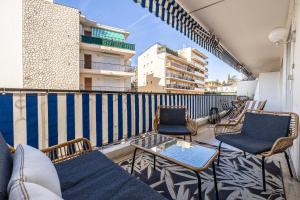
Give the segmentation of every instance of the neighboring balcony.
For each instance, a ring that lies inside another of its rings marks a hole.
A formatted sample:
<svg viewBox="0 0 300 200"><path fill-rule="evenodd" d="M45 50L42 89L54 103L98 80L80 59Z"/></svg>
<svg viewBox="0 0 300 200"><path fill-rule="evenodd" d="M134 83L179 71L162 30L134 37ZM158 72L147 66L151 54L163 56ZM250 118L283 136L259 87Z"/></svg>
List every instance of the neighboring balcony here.
<svg viewBox="0 0 300 200"><path fill-rule="evenodd" d="M132 44L124 42L107 39L103 38L99 38L88 36L81 35L81 39L80 48L83 49L93 51L103 52L108 53L112 53L119 54L125 56L125 59L128 59L132 57L135 53L135 44Z"/></svg>
<svg viewBox="0 0 300 200"><path fill-rule="evenodd" d="M203 85L205 84L204 80L201 80L197 79L196 81L195 79L195 83Z"/></svg>
<svg viewBox="0 0 300 200"><path fill-rule="evenodd" d="M175 84L171 83L173 84L167 84L166 87L167 92L175 93L192 94L199 94L204 93L204 88L203 90L199 90L202 88L197 88L197 89L193 86L184 85L180 84Z"/></svg>
<svg viewBox="0 0 300 200"><path fill-rule="evenodd" d="M205 74L202 73L198 71L195 71L195 74L200 77L203 78L205 78Z"/></svg>
<svg viewBox="0 0 300 200"><path fill-rule="evenodd" d="M191 77L184 76L172 73L166 73L166 78L171 79L177 81L188 83L193 84L195 83L195 79Z"/></svg>
<svg viewBox="0 0 300 200"><path fill-rule="evenodd" d="M131 92L131 87L123 87L107 86L102 86L98 85L100 86L94 85L80 85L80 89L82 90L93 91L98 91L115 92Z"/></svg>
<svg viewBox="0 0 300 200"><path fill-rule="evenodd" d="M203 78L204 76L201 72L196 70L191 67L187 66L171 61L167 63L166 67L173 70L184 73L185 74L192 76L194 76L198 77Z"/></svg>
<svg viewBox="0 0 300 200"><path fill-rule="evenodd" d="M80 62L80 73L83 74L97 74L115 76L128 76L130 77L134 75L133 71L134 69L133 67L126 65L114 64L110 63L96 62L90 62L82 60Z"/></svg>

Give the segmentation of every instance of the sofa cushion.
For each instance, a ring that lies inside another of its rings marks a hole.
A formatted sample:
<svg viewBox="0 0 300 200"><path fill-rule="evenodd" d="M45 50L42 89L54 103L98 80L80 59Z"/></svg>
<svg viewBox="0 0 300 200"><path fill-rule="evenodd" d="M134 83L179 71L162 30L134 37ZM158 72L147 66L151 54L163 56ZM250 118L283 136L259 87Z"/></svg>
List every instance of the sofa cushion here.
<svg viewBox="0 0 300 200"><path fill-rule="evenodd" d="M53 164L49 158L43 153L39 150L34 148L27 145L18 145L18 146L14 154L13 165L13 171L8 186L8 191L10 191L15 182L19 180L21 181L33 183L40 185L55 193L59 196L61 196L61 192L59 180L56 170Z"/></svg>
<svg viewBox="0 0 300 200"><path fill-rule="evenodd" d="M148 200L165 199L161 195L145 184L129 174L119 166L114 163L105 156L100 151L93 151L73 159L62 162L55 165L60 180L62 191L62 197L65 199L85 199L94 200L101 198L102 200L111 199L126 199L135 200L144 199Z"/></svg>
<svg viewBox="0 0 300 200"><path fill-rule="evenodd" d="M12 187L10 192L9 195L9 199L16 200L28 200L26 199L34 200L38 200L42 199L47 200L45 199L58 200L62 200L62 198L46 188L43 187L39 185L32 183L17 181Z"/></svg>
<svg viewBox="0 0 300 200"><path fill-rule="evenodd" d="M158 133L162 134L175 135L187 135L191 134L191 131L184 126L182 125L171 125L159 124L158 127Z"/></svg>
<svg viewBox="0 0 300 200"><path fill-rule="evenodd" d="M216 139L230 145L240 149L247 152L255 155L269 150L272 148L273 142L266 140L259 140L253 137L247 136L240 133L238 134L225 134L216 136Z"/></svg>
<svg viewBox="0 0 300 200"><path fill-rule="evenodd" d="M11 176L13 164L12 157L8 147L5 140L0 131L0 199L4 199L7 198L7 186Z"/></svg>
<svg viewBox="0 0 300 200"><path fill-rule="evenodd" d="M251 113L249 112L245 114L245 118L242 129L241 134L248 135L246 136L257 138L257 140L263 140L267 141L274 142L279 138L288 136L289 131L290 117L291 116L276 116L268 114L263 114Z"/></svg>
<svg viewBox="0 0 300 200"><path fill-rule="evenodd" d="M185 108L160 108L160 124L171 125L185 125Z"/></svg>

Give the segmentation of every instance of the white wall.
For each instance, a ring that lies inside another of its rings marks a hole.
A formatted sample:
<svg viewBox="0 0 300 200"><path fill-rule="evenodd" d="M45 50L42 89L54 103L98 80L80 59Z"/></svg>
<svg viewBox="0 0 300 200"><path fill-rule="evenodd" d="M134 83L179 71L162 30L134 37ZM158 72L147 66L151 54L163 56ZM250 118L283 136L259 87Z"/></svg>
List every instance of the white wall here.
<svg viewBox="0 0 300 200"><path fill-rule="evenodd" d="M281 77L280 72L269 72L267 73L261 73L260 72L258 82L259 80L258 88L259 86L258 93L260 93L253 98L256 100L267 100L267 103L265 107L265 110L272 111L281 111Z"/></svg>
<svg viewBox="0 0 300 200"><path fill-rule="evenodd" d="M147 82L147 76L153 74L153 76L160 79L159 84L159 86L165 86L165 71L166 53L163 53L157 54L158 44L155 44L138 57L138 86L146 86Z"/></svg>
<svg viewBox="0 0 300 200"><path fill-rule="evenodd" d="M296 0L295 11L296 11L295 16L296 14L295 18L296 38L295 43L292 43L292 46L294 46L294 54L295 52L294 60L295 68L291 70L291 74L293 75L293 81L291 89L292 93L292 102L291 100L292 107L292 111L300 115L300 87L299 89L300 83L300 56L299 58L300 52L300 0ZM299 180L300 180L300 140L299 135L298 137L294 142L294 144L292 148L290 148L291 158L292 156L293 165Z"/></svg>
<svg viewBox="0 0 300 200"><path fill-rule="evenodd" d="M23 87L23 72L22 49L22 6L23 0L0 0L0 27L2 28L0 34L0 87L8 87L19 88Z"/></svg>
<svg viewBox="0 0 300 200"><path fill-rule="evenodd" d="M254 98L255 93L257 86L257 82L259 81L255 80L252 80L254 81L241 81L237 82L237 95L240 96L247 96L251 98Z"/></svg>

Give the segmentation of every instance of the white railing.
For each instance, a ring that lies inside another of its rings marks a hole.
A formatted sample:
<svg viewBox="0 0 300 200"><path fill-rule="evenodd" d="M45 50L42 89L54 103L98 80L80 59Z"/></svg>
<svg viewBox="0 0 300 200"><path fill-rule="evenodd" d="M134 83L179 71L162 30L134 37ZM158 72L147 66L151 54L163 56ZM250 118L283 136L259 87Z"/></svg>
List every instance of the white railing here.
<svg viewBox="0 0 300 200"><path fill-rule="evenodd" d="M81 90L85 90L100 91L108 91L123 92L129 92L131 91L131 87L123 87L107 86L93 86L95 85L89 86L85 86L81 85L80 88Z"/></svg>

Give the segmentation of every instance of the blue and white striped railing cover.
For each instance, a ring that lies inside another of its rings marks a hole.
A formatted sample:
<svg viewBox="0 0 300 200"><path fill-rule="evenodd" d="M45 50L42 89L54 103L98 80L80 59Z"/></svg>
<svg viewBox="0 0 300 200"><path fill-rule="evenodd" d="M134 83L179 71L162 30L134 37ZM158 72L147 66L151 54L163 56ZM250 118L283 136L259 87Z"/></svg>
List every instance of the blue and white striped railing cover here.
<svg viewBox="0 0 300 200"><path fill-rule="evenodd" d="M75 138L84 137L90 139L93 146L100 146L111 143L152 130L154 117L157 106L162 105L183 105L187 107L190 116L194 119L209 115L209 110L212 106L221 108L220 101L223 100L232 101L236 96L208 95L159 94L143 94L133 93L129 94L121 93L7 93L5 94L0 94L0 130L9 144L15 146L18 144L23 143L39 148L43 148L67 141Z"/></svg>
<svg viewBox="0 0 300 200"><path fill-rule="evenodd" d="M252 77L254 75L249 71L232 55L220 44L217 38L200 24L180 5L174 0L132 0L135 2L140 4L143 8L146 8L157 17L171 26L178 31L179 31L196 43L210 52L234 68L240 71L248 77Z"/></svg>

